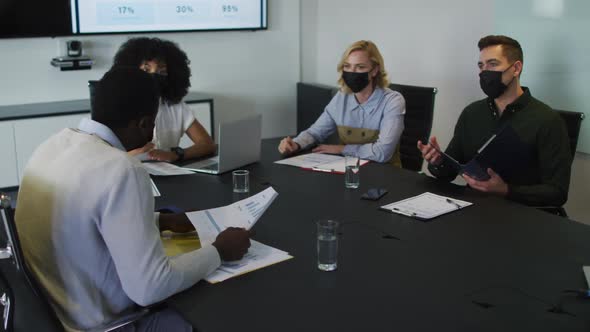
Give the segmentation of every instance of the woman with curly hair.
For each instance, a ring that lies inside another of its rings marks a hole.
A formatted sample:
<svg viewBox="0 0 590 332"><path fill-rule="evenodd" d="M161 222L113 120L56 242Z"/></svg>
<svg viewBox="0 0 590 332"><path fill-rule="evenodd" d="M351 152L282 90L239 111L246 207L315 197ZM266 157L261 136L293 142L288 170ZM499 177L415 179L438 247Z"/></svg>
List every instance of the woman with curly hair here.
<svg viewBox="0 0 590 332"><path fill-rule="evenodd" d="M158 114L156 118L153 142L140 149L130 151L131 154L147 153L149 159L154 160L172 162L193 158L213 153L215 149L214 142L203 127L196 119L190 108L182 100L187 93L190 86L190 61L185 53L173 42L157 38L140 37L130 39L121 45L114 58L113 67L122 66L134 66L157 76L161 87L161 96ZM193 141L193 145L185 149L178 147L181 138L184 133Z"/></svg>

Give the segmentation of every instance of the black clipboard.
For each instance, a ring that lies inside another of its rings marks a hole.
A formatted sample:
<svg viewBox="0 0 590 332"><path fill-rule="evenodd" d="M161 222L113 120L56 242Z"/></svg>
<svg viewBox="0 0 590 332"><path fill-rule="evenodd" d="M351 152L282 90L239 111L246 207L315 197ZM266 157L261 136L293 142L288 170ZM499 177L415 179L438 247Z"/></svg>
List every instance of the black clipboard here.
<svg viewBox="0 0 590 332"><path fill-rule="evenodd" d="M461 175L464 174L479 181L487 181L490 177L486 170L490 168L505 180L516 176L522 172L526 172L532 161L531 149L523 142L512 126L505 124L484 143L478 150L474 157L466 164L462 164L446 153L439 149L435 148L441 155L446 163Z"/></svg>

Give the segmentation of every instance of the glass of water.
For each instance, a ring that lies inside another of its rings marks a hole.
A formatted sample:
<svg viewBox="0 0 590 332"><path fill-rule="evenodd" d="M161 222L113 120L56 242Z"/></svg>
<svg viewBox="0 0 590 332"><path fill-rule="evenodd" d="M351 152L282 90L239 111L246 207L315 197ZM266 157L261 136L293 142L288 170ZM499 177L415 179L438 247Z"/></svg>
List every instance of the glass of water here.
<svg viewBox="0 0 590 332"><path fill-rule="evenodd" d="M332 220L321 220L317 222L317 259L318 269L325 271L331 271L336 270L337 266L338 246L338 232L339 222Z"/></svg>
<svg viewBox="0 0 590 332"><path fill-rule="evenodd" d="M360 183L359 170L360 172L360 158L351 156L345 156L345 187L355 189L359 187Z"/></svg>
<svg viewBox="0 0 590 332"><path fill-rule="evenodd" d="M247 170L236 170L232 172L233 178L233 192L236 193L248 193L249 191L249 171Z"/></svg>

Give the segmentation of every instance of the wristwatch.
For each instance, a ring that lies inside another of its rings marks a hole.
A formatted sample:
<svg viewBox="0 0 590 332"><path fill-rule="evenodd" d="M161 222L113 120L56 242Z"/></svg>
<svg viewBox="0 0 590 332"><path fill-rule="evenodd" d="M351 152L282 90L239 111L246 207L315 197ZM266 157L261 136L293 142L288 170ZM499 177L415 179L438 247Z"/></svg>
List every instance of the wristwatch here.
<svg viewBox="0 0 590 332"><path fill-rule="evenodd" d="M184 158L185 152L183 148L179 147L174 147L170 149L170 150L176 154L178 158L177 161L182 161Z"/></svg>

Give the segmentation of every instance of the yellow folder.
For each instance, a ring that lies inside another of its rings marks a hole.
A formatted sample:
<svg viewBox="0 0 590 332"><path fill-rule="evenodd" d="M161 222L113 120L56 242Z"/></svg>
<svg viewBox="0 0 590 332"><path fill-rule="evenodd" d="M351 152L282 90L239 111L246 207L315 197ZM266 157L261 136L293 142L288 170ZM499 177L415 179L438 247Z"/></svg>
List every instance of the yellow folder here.
<svg viewBox="0 0 590 332"><path fill-rule="evenodd" d="M162 233L161 238L165 252L167 256L174 256L191 251L193 251L201 248L201 245L198 236L196 232L184 233L174 233L166 231Z"/></svg>

